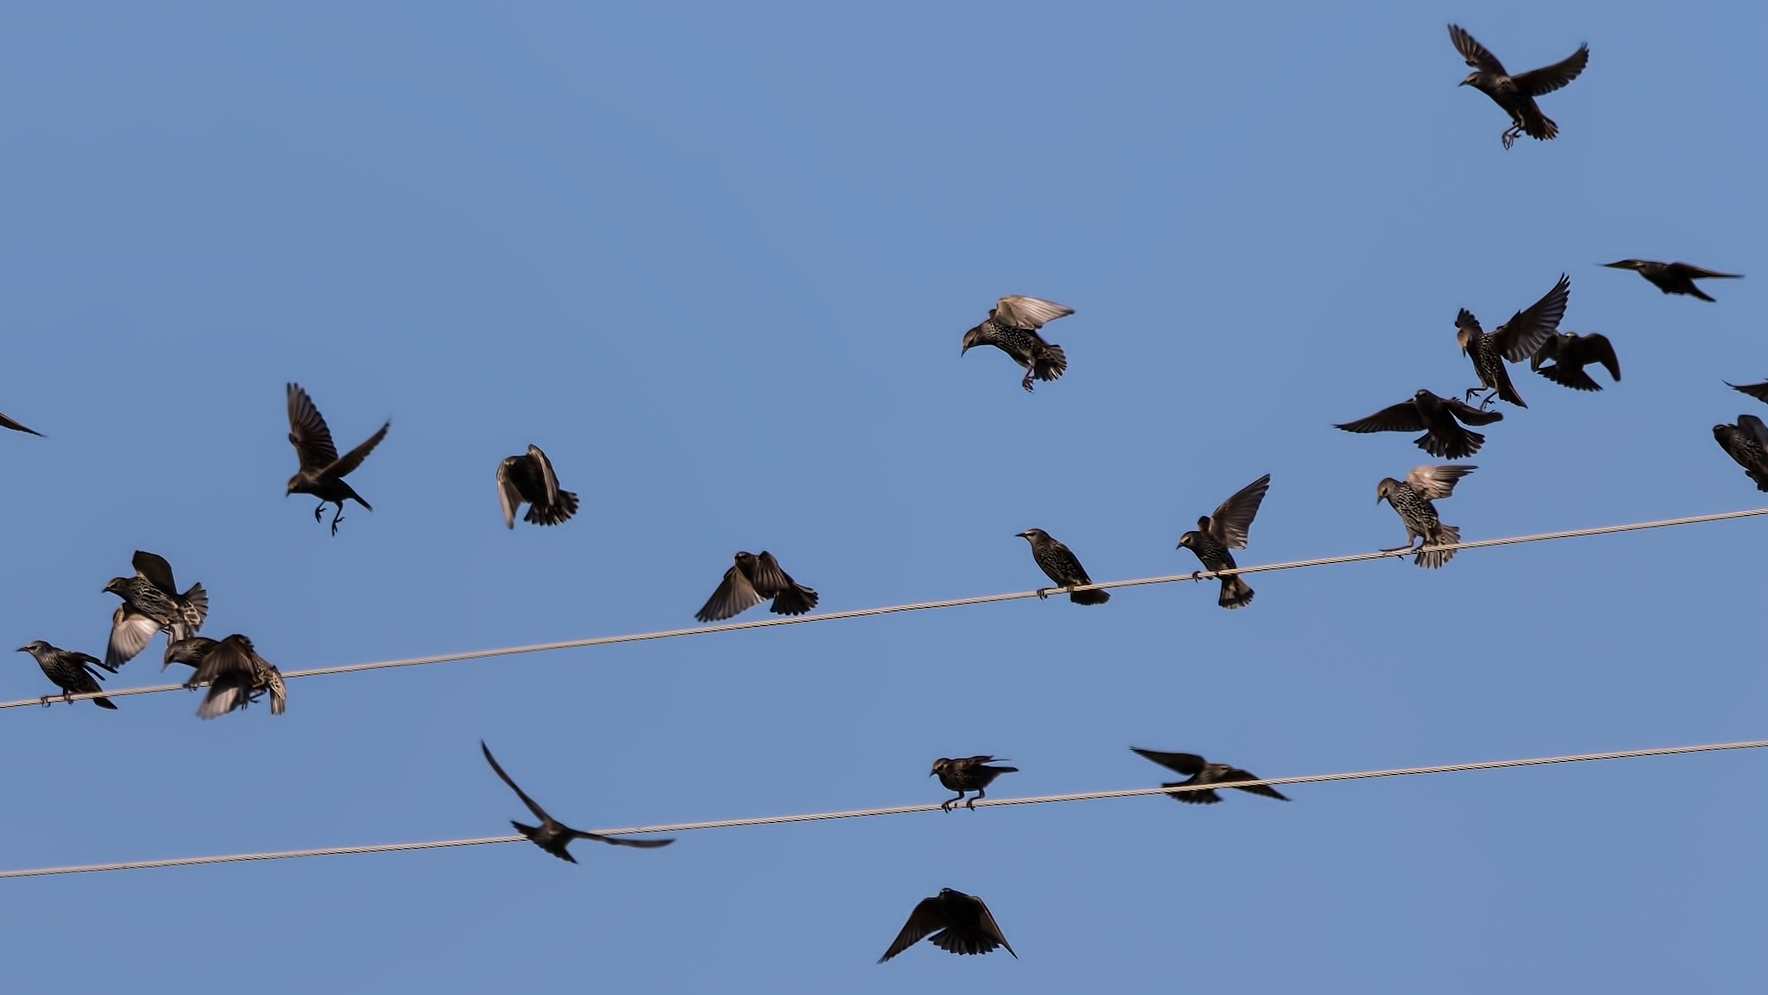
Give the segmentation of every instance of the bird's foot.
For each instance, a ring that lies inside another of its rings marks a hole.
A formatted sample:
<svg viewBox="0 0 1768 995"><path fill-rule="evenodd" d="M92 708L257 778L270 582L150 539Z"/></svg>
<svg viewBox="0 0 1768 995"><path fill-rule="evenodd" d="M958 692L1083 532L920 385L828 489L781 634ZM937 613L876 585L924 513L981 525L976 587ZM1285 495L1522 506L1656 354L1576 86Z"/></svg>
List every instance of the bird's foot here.
<svg viewBox="0 0 1768 995"><path fill-rule="evenodd" d="M969 810L974 811L976 801L985 796L980 792L976 796L968 800L967 807Z"/></svg>
<svg viewBox="0 0 1768 995"><path fill-rule="evenodd" d="M1413 543L1410 539L1407 544L1401 547L1384 548L1379 551L1385 554L1394 554L1403 555L1412 551L1414 547Z"/></svg>
<svg viewBox="0 0 1768 995"><path fill-rule="evenodd" d="M1505 130L1501 135L1501 141L1504 148L1508 150L1512 147L1517 136L1521 134L1522 129L1517 127L1513 127Z"/></svg>
<svg viewBox="0 0 1768 995"><path fill-rule="evenodd" d="M342 504L337 505L337 513L331 523L331 535L335 537L338 531L338 525L345 518L342 514Z"/></svg>
<svg viewBox="0 0 1768 995"><path fill-rule="evenodd" d="M1021 386L1026 392L1034 392L1033 379L1033 375L1029 373L1022 379Z"/></svg>
<svg viewBox="0 0 1768 995"><path fill-rule="evenodd" d="M1484 411L1488 409L1491 404L1497 399L1498 395L1494 392L1485 397L1478 406L1479 411Z"/></svg>
<svg viewBox="0 0 1768 995"><path fill-rule="evenodd" d="M1202 571L1198 571L1193 571L1189 578L1195 582L1202 580Z"/></svg>
<svg viewBox="0 0 1768 995"><path fill-rule="evenodd" d="M1040 600L1048 598L1049 594L1052 589L1048 588L1038 588L1035 593Z"/></svg>
<svg viewBox="0 0 1768 995"><path fill-rule="evenodd" d="M70 692L64 690L61 696L63 701L71 705L74 703Z"/></svg>
<svg viewBox="0 0 1768 995"><path fill-rule="evenodd" d="M45 708L50 707L52 695L45 695L40 698L40 705Z"/></svg>
<svg viewBox="0 0 1768 995"><path fill-rule="evenodd" d="M952 799L941 803L941 810L948 813L952 810L952 806L956 803L957 799Z"/></svg>
<svg viewBox="0 0 1768 995"><path fill-rule="evenodd" d="M325 506L325 502L321 501L315 509L314 516L316 523L322 521L322 513Z"/></svg>

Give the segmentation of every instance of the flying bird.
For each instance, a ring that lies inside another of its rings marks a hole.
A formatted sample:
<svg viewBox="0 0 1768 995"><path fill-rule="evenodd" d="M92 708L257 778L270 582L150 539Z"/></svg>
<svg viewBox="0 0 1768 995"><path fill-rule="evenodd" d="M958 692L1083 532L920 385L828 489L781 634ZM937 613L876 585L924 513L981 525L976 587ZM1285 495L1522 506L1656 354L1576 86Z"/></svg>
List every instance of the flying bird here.
<svg viewBox="0 0 1768 995"><path fill-rule="evenodd" d="M137 550L132 557L135 576L111 578L102 590L120 597L123 601L114 612L104 666L113 672L140 652L157 632L165 631L172 642L199 631L206 617L208 602L206 591L200 583L195 583L182 594L178 594L173 570L166 559L154 553Z"/></svg>
<svg viewBox="0 0 1768 995"><path fill-rule="evenodd" d="M95 657L84 653L60 649L42 640L35 640L17 651L30 653L48 678L61 689L61 698L72 705L72 694L98 693L103 690L99 683L104 677L94 668L106 666ZM91 699L97 706L115 711L117 706L107 698L102 696ZM47 707L54 695L45 695L40 698L41 704Z"/></svg>
<svg viewBox="0 0 1768 995"><path fill-rule="evenodd" d="M966 758L940 758L934 761L929 776L938 776L940 783L949 790L958 791L958 796L942 803L940 808L949 813L957 803L965 800L965 792L976 791L975 797L968 800L967 808L974 810L976 800L984 798L986 787L1001 774L1018 772L1018 768L985 766L996 759L993 755L979 755Z"/></svg>
<svg viewBox="0 0 1768 995"><path fill-rule="evenodd" d="M1085 570L1070 549L1040 529L1033 528L1017 534L1029 542L1035 562L1058 588L1068 588L1093 584ZM1072 602L1083 605L1104 604L1110 599L1110 593L1105 590L1072 591L1068 594ZM1037 594L1040 599L1047 598L1052 589L1038 589Z"/></svg>
<svg viewBox="0 0 1768 995"><path fill-rule="evenodd" d="M1605 367L1613 380L1619 383L1621 375L1617 356L1609 339L1600 333L1579 334L1574 332L1563 332L1548 337L1535 352L1531 360L1531 368L1540 375L1560 385L1580 391L1602 391L1601 385L1584 370L1585 366L1598 363ZM1542 366L1551 360L1554 365Z"/></svg>
<svg viewBox="0 0 1768 995"><path fill-rule="evenodd" d="M373 508L343 479L357 468L384 438L390 426L390 420L366 440L341 458L337 454L329 428L305 390L295 383L287 383L287 407L290 426L289 440L296 450L301 468L289 479L285 494L304 493L320 499L313 516L318 523L326 503L334 504L336 512L331 524L331 534L335 536L343 516L344 501L351 498L368 510Z"/></svg>
<svg viewBox="0 0 1768 995"><path fill-rule="evenodd" d="M1760 491L1768 492L1768 427L1758 416L1741 413L1736 424L1721 424L1713 426L1713 433L1720 446L1741 466Z"/></svg>
<svg viewBox="0 0 1768 995"><path fill-rule="evenodd" d="M1716 299L1703 292L1693 281L1697 279L1722 278L1742 278L1741 274L1724 273L1681 262L1664 262L1634 259L1625 259L1601 265L1610 268L1634 270L1665 294L1680 294L1692 296L1711 303Z"/></svg>
<svg viewBox="0 0 1768 995"><path fill-rule="evenodd" d="M1463 459L1479 451L1485 440L1485 435L1465 429L1456 422L1480 426L1503 420L1502 412L1480 410L1457 399L1440 397L1427 390L1418 390L1412 399L1383 409L1360 420L1336 425L1343 430L1356 433L1392 431L1406 432L1424 430L1426 434L1413 441L1430 455L1451 459Z"/></svg>
<svg viewBox="0 0 1768 995"><path fill-rule="evenodd" d="M516 784L497 762L486 744L482 740L481 745L483 754L493 770L515 793L541 823L538 827L511 820L512 826L521 834L546 852L567 862L578 863L568 850L570 842L579 839L593 840L613 845L637 848L656 848L666 846L674 842L673 838L659 840L631 839L586 832L570 828L557 821L546 812Z"/></svg>
<svg viewBox="0 0 1768 995"><path fill-rule="evenodd" d="M884 963L924 938L935 945L953 954L966 955L986 954L998 948L1004 948L1017 957L982 899L944 887L938 895L924 899L918 903L896 938L877 963Z"/></svg>
<svg viewBox="0 0 1768 995"><path fill-rule="evenodd" d="M195 673L184 683L187 690L207 685L209 689L197 712L199 718L212 719L255 702L268 692L271 714L280 715L286 711L286 689L280 670L259 655L249 637L236 633L217 641L207 637L190 637L169 643L165 651L162 668L175 662L195 667Z"/></svg>
<svg viewBox="0 0 1768 995"><path fill-rule="evenodd" d="M735 554L733 566L726 571L720 584L695 616L700 622L713 622L730 618L761 602L772 599L771 612L782 615L801 615L813 609L820 598L815 590L797 583L782 569L773 555L765 550L758 555L743 551Z"/></svg>
<svg viewBox="0 0 1768 995"><path fill-rule="evenodd" d="M1021 384L1026 391L1033 391L1033 380L1054 381L1066 371L1066 356L1060 346L1046 342L1037 331L1049 322L1075 313L1073 309L1051 301L1020 295L1007 295L1000 298L985 320L965 333L962 343L961 355L974 346L991 345L1006 353L1026 371Z"/></svg>
<svg viewBox="0 0 1768 995"><path fill-rule="evenodd" d="M0 414L0 427L41 437L42 433L28 427L3 414Z"/></svg>
<svg viewBox="0 0 1768 995"><path fill-rule="evenodd" d="M1488 96L1511 117L1512 125L1501 134L1503 147L1509 150L1518 134L1526 134L1538 140L1551 140L1559 133L1556 123L1542 113L1534 99L1565 86L1577 77L1587 65L1589 54L1587 43L1561 62L1512 76L1494 55L1459 26L1451 24L1448 29L1452 42L1469 67L1474 68L1459 85L1471 85Z"/></svg>
<svg viewBox="0 0 1768 995"><path fill-rule="evenodd" d="M1484 333L1476 317L1466 309L1460 309L1456 321L1458 345L1471 360L1480 384L1465 392L1467 402L1482 391L1491 391L1480 405L1482 411L1496 397L1520 407L1526 407L1510 380L1506 365L1529 358L1554 334L1567 306L1569 294L1569 278L1564 274L1547 294L1489 334Z"/></svg>
<svg viewBox="0 0 1768 995"><path fill-rule="evenodd" d="M1761 401L1768 402L1768 382L1740 385L1727 383L1727 385L1738 391L1749 395Z"/></svg>
<svg viewBox="0 0 1768 995"><path fill-rule="evenodd" d="M1455 550L1433 548L1460 543L1459 528L1441 523L1433 500L1451 496L1458 481L1475 470L1475 466L1460 464L1418 466L1409 471L1404 481L1385 477L1377 484L1377 503L1385 499L1400 518L1408 534L1406 546L1386 549L1382 552L1412 551L1414 539L1423 540L1414 561L1417 566L1433 569L1440 567L1453 557Z"/></svg>
<svg viewBox="0 0 1768 995"><path fill-rule="evenodd" d="M1257 775L1226 764L1208 762L1201 755L1180 752L1173 753L1131 747L1132 751L1147 759L1189 777L1184 781L1161 784L1163 788L1184 787L1196 785L1219 784L1262 796L1285 801L1290 800L1272 786L1260 784L1241 786L1231 782L1257 780ZM1171 793L1169 797L1190 804L1217 804L1223 799L1214 789L1197 790Z"/></svg>
<svg viewBox="0 0 1768 995"><path fill-rule="evenodd" d="M524 502L530 506L523 520L539 526L558 525L570 519L579 508L578 496L573 492L564 490L559 486L550 460L540 448L531 444L527 448L526 454L507 457L500 462L496 475L499 498L506 526L513 530L517 508Z"/></svg>
<svg viewBox="0 0 1768 995"><path fill-rule="evenodd" d="M1240 490L1220 504L1212 516L1199 517L1197 530L1184 533L1178 540L1178 547L1191 549L1208 571L1234 570L1237 566L1230 550L1234 548L1246 548L1248 530L1268 489L1271 475L1265 474ZM1218 606L1227 609L1238 609L1251 603L1255 592L1240 575L1222 577Z"/></svg>

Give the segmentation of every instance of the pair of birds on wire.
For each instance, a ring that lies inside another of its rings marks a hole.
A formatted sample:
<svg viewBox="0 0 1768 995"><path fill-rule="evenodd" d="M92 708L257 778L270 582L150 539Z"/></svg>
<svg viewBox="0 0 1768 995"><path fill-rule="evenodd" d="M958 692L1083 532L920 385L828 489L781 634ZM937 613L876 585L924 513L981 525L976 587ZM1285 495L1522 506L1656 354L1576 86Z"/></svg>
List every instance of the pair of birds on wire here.
<svg viewBox="0 0 1768 995"><path fill-rule="evenodd" d="M1211 762L1194 753L1158 751L1132 747L1132 752L1178 773L1187 775L1187 781L1162 783L1162 788L1186 788L1194 790L1172 792L1169 796L1181 802L1206 805L1219 803L1222 799L1214 790L1203 786L1217 784L1284 801L1290 800L1270 785L1256 784L1241 786L1233 782L1260 780L1254 773L1227 764ZM945 788L958 792L957 796L940 803L941 810L950 813L960 802L973 812L976 801L984 799L986 788L999 776L1020 771L1016 767L990 766L998 760L994 755L978 755L964 758L939 758L933 762L929 776L936 776ZM971 798L964 797L971 791L977 793Z"/></svg>

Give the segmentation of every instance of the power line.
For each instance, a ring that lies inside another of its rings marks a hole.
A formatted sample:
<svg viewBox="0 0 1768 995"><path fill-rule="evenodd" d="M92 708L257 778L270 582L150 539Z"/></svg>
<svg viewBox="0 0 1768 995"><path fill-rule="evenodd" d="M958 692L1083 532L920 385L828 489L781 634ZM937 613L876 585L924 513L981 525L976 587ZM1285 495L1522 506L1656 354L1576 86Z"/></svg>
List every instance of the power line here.
<svg viewBox="0 0 1768 995"><path fill-rule="evenodd" d="M579 648L819 622L1028 599L1066 587L1034 590L734 623L515 646L284 672L285 680ZM1448 550L1467 550L1696 524L1768 515L1768 507L1662 520L1462 542L1433 548ZM1071 588L1075 590L1107 589L1206 580L1227 576L1407 557L1414 551L1378 551L1243 567L1216 572L1206 571L1104 582ZM72 695L74 701L103 696L109 698L184 690L183 684L163 684ZM18 708L42 703L42 697L0 702L0 709ZM50 695L52 703L61 695Z"/></svg>
<svg viewBox="0 0 1768 995"><path fill-rule="evenodd" d="M1301 784L1534 766L1751 749L1768 747L1768 739L1732 742L1378 770L1283 777L1177 787L1140 788L1012 798L985 798L975 802L976 807L1013 806L1111 799L1260 785ZM521 835L322 848L8 870L0 870L0 878L15 878L342 855L460 847L521 842ZM592 830L600 835L630 835L692 831L909 814L940 810L938 802L912 805Z"/></svg>

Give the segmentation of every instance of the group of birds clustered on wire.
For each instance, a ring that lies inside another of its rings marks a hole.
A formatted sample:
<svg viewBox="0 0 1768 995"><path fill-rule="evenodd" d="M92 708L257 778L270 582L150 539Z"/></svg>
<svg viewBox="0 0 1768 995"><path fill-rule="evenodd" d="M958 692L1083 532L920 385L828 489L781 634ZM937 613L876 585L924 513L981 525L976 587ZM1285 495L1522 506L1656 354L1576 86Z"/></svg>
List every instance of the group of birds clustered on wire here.
<svg viewBox="0 0 1768 995"><path fill-rule="evenodd" d="M71 704L71 694L99 694L101 670L115 673L162 631L168 636L161 669L175 663L194 668L186 687L207 689L197 715L211 719L269 696L272 715L285 712L287 696L281 673L240 633L218 640L196 635L206 620L209 597L200 583L179 594L169 561L152 552L136 551L133 576L110 579L103 590L118 596L104 660L37 640L24 647ZM1432 456L1454 461L1477 454L1486 437L1468 428L1502 421L1494 400L1526 408L1506 365L1529 360L1531 370L1558 385L1581 391L1603 390L1584 367L1600 364L1617 383L1622 377L1614 347L1607 336L1558 330L1569 300L1570 280L1563 274L1545 295L1488 333L1466 308L1455 317L1456 339L1480 382L1458 398L1420 389L1411 398L1336 427L1354 433L1423 431L1414 444ZM346 500L373 510L346 480L386 437L390 422L340 458L327 425L305 389L287 385L288 437L300 461L286 492L316 497L315 520L332 504L331 534L336 536ZM1488 95L1512 120L1500 139L1507 150L1519 135L1549 141L1559 130L1535 100L1572 82L1588 64L1587 44L1559 63L1514 75L1467 31L1451 24L1450 39L1472 70L1462 82ZM1460 531L1441 521L1433 502L1448 497L1474 466L1454 462L1416 466L1401 479L1383 478L1376 490L1403 522L1408 544L1384 552L1413 553L1418 567L1439 568L1453 556ZM961 351L984 345L1002 350L1024 369L1021 387L1058 379L1068 369L1065 351L1039 334L1045 324L1075 313L1070 307L1032 296L1001 296L984 321L964 334ZM954 954L983 954L1010 945L982 899L949 888L919 902L879 962L889 960L923 938ZM793 580L770 552L740 552L696 617L701 623L725 620L767 600L777 615L802 615L817 606L818 592ZM546 453L531 444L526 453L503 459L496 470L497 491L506 527L526 503L525 521L539 526L561 525L578 511L578 495L561 487ZM1271 483L1268 473L1237 491L1178 540L1211 572L1237 568L1231 549L1246 548L1249 528ZM1235 785L1258 778L1247 771L1193 754L1132 748L1136 753L1189 778L1161 786L1188 788L1170 796L1191 804L1216 804L1222 798L1206 785L1219 784L1282 801L1288 798L1267 784ZM511 822L520 833L551 855L575 863L567 847L576 838L645 849L666 846L674 840L637 840L583 832L561 824L522 790L481 742L484 758L541 823ZM1042 529L1023 531L1036 564L1056 586L1036 592L1065 591L1077 605L1103 605L1111 596L1103 589L1073 590L1093 583L1073 552ZM958 794L940 805L947 812L965 800L971 810L997 776L1018 771L989 755L936 759L929 774ZM1742 414L1736 423L1714 426L1714 437L1761 491L1768 492L1768 426L1756 415ZM1684 263L1626 259L1602 265L1635 271L1663 292L1712 301L1695 280L1739 277ZM1250 604L1255 593L1241 576L1220 577L1219 606L1236 610ZM1730 386L1768 403L1768 382ZM1 414L0 426L41 435ZM106 696L91 699L101 708L117 708Z"/></svg>

